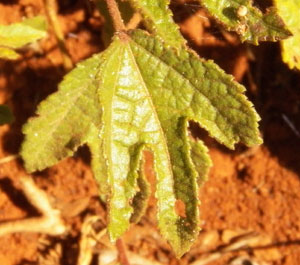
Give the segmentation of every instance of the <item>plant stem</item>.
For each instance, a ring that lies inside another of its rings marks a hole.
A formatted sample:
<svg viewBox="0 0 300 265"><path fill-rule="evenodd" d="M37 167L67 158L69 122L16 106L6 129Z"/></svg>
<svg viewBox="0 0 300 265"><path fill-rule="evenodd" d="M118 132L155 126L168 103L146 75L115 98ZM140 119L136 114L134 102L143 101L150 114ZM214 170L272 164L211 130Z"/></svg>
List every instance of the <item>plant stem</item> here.
<svg viewBox="0 0 300 265"><path fill-rule="evenodd" d="M136 29L140 22L141 22L142 18L141 14L137 12L135 13L134 14L130 20L126 25L126 29L129 30Z"/></svg>
<svg viewBox="0 0 300 265"><path fill-rule="evenodd" d="M115 30L118 32L126 31L126 28L123 21L117 4L115 0L106 0L106 1L108 8L109 13L112 19Z"/></svg>
<svg viewBox="0 0 300 265"><path fill-rule="evenodd" d="M49 22L53 29L55 36L57 40L58 46L60 50L62 55L63 63L65 70L69 70L73 68L73 64L66 47L63 33L59 22L58 19L56 11L56 4L55 0L44 0L44 3L47 15Z"/></svg>
<svg viewBox="0 0 300 265"><path fill-rule="evenodd" d="M122 265L130 265L130 263L128 259L126 251L123 240L120 237L116 242L116 247L118 251L119 261Z"/></svg>

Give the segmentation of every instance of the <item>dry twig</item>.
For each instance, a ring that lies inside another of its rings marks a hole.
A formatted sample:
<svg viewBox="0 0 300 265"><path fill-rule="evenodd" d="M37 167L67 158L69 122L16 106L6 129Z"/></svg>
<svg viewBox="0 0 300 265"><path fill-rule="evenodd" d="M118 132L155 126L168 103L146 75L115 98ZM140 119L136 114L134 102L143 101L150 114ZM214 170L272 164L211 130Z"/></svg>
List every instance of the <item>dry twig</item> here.
<svg viewBox="0 0 300 265"><path fill-rule="evenodd" d="M20 220L8 221L0 223L0 236L12 233L21 232L26 232L43 233L51 235L60 235L66 232L67 228L64 223L61 217L60 211L52 207L45 192L37 187L31 178L27 176L20 178L22 189L25 195L31 204L43 215L39 217L28 218Z"/></svg>

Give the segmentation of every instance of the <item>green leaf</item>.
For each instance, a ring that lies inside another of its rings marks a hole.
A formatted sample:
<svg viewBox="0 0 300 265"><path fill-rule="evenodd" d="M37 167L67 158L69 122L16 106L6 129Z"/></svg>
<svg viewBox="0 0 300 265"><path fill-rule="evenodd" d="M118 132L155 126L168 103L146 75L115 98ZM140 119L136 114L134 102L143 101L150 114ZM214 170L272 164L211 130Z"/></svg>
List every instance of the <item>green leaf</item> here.
<svg viewBox="0 0 300 265"><path fill-rule="evenodd" d="M279 0L274 0L279 14L283 19L290 31L292 32L293 36L285 40L281 41L282 51L282 57L284 62L288 64L291 69L296 68L300 71L300 18L299 14L300 6L300 0L291 0L287 1Z"/></svg>
<svg viewBox="0 0 300 265"><path fill-rule="evenodd" d="M46 19L42 16L39 16L27 19L19 23L15 23L10 25L0 25L0 45L9 48L19 48L29 43L33 42L46 36Z"/></svg>
<svg viewBox="0 0 300 265"><path fill-rule="evenodd" d="M129 0L135 8L141 12L146 23L147 28L152 32L159 36L168 44L173 47L180 48L184 45L186 41L182 36L176 23L174 23L171 10L169 8L170 0Z"/></svg>
<svg viewBox="0 0 300 265"><path fill-rule="evenodd" d="M17 53L13 50L8 48L0 47L0 58L14 60L19 58L20 57L18 53Z"/></svg>
<svg viewBox="0 0 300 265"><path fill-rule="evenodd" d="M103 108L103 127L102 138L104 142L104 153L107 160L109 183L112 187L109 209L109 229L110 237L114 240L123 234L128 227L133 211L131 202L136 192L138 174L143 146L148 146L153 152L157 181L156 196L158 200L158 215L160 231L166 237L179 257L186 252L196 237L199 229L198 194L197 178L204 178L211 163L206 149L201 142L196 142L189 137L187 128L189 120L197 121L221 142L232 148L236 142L241 141L248 145L260 144L261 140L258 135L257 124L258 117L251 105L243 94L244 88L235 82L232 77L227 75L213 63L200 60L196 55L187 51L176 52L169 48L157 39L151 37L141 31L135 31L131 34L132 39L122 35L116 39L105 53L106 61L100 74L101 84L99 91L100 101ZM181 200L186 207L185 218L175 215L175 200ZM201 157L203 163L194 163L191 154L195 154L195 159ZM196 167L204 171L197 174Z"/></svg>
<svg viewBox="0 0 300 265"><path fill-rule="evenodd" d="M154 159L154 168L156 175L156 196L158 204L158 225L163 236L169 241L178 257L182 256L190 247L199 232L198 187L206 178L211 163L207 149L201 141L197 141L189 136L188 127L191 120L197 122L219 141L231 148L240 141L250 146L261 143L257 127L258 117L251 104L243 94L244 88L233 80L232 76L227 75L212 62L199 59L194 53L186 49L175 49L157 38L152 37L143 31L137 30L128 35L123 32L117 33L112 43L106 51L78 65L76 69L69 73L60 86L58 91L39 106L37 113L39 117L33 119L24 127L25 139L22 148L22 154L27 169L31 171L44 168L73 153L80 144L88 143L93 156L92 166L100 185L106 187L102 190L108 196L109 216L108 231L111 239L115 240L125 232L131 221L138 221L144 211L149 195L148 183L143 173L143 153L145 149L152 151ZM184 205L185 211L180 217L175 210L177 201Z"/></svg>
<svg viewBox="0 0 300 265"><path fill-rule="evenodd" d="M258 41L275 41L284 39L292 35L290 32L285 26L282 20L278 15L275 8L269 8L264 15L258 8L257 8L252 5L252 0L225 0L227 1L219 0L198 0L214 17L227 27L228 30L235 31L240 35L242 41L246 41L258 45Z"/></svg>
<svg viewBox="0 0 300 265"><path fill-rule="evenodd" d="M110 188L108 184L107 173L107 169L106 158L104 157L103 150L104 146L103 145L103 141L100 134L100 129L96 125L91 125L90 131L85 141L90 149L91 155L92 155L91 164L92 169L95 177L99 185L98 184L99 196L105 201L110 192ZM101 115L101 111L99 108L99 118ZM98 105L96 106L95 104L95 107L99 107Z"/></svg>
<svg viewBox="0 0 300 265"><path fill-rule="evenodd" d="M178 53L164 45L157 39L151 37L141 31L134 31L131 35L132 39L130 45L140 72L150 94L164 134L165 141L170 158L170 166L174 180L174 190L176 198L184 202L186 209L186 218L178 217L175 223L165 218L163 214L159 212L159 225L163 235L169 240L178 256L180 256L189 249L191 243L197 235L198 227L198 204L196 178L204 179L211 162L207 154L207 150L202 143L189 139L187 132L188 120L195 120L215 138L232 149L235 143L240 141L250 146L262 143L258 134L257 123L259 118L253 108L251 103L247 100L243 93L245 89L240 85L233 81L233 77L225 74L219 67L212 62L199 59L194 53L187 50L182 50ZM161 208L165 207L167 197L163 196L166 184L161 184L158 176L157 197ZM195 168L203 170L198 175ZM201 162L194 162L197 158L201 158ZM171 209L172 200L168 208Z"/></svg>
<svg viewBox="0 0 300 265"><path fill-rule="evenodd" d="M103 195L107 195L109 191L106 175L106 165L102 150L102 139L100 138L101 118L101 108L97 94L99 83L97 79L97 75L100 70L103 59L99 53L80 63L69 73L65 77L59 86L59 90L55 93L51 95L39 105L36 113L37 117L32 118L24 125L23 130L25 138L21 148L21 155L25 163L25 167L28 172L33 172L37 170L42 170L55 164L61 160L72 155L76 151L78 147L84 144L88 145L91 151L92 159L91 163L94 175L99 184L99 192Z"/></svg>
<svg viewBox="0 0 300 265"><path fill-rule="evenodd" d="M14 117L11 111L8 107L9 106L3 105L0 104L0 125L7 124L7 123L11 123L14 119Z"/></svg>
<svg viewBox="0 0 300 265"><path fill-rule="evenodd" d="M157 38L152 38L142 31L133 31L131 36L134 41L132 47L136 60L147 83L151 92L154 102L159 101L157 108L163 119L168 119L176 113L182 112L182 114L197 122L215 138L221 143L232 149L237 142L242 142L249 146L260 144L261 140L258 133L258 126L257 121L260 119L254 110L251 102L249 102L244 94L246 88L234 81L232 76L227 74L214 63L210 60L206 61L198 57L192 52L188 50L183 50L178 54L171 49L162 44Z"/></svg>

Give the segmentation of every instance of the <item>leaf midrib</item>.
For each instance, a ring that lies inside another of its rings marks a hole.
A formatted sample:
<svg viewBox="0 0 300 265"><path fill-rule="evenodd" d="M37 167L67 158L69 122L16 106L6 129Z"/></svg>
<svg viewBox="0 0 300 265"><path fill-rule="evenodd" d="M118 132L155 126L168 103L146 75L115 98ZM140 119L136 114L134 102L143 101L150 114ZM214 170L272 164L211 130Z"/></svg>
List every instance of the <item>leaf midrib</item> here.
<svg viewBox="0 0 300 265"><path fill-rule="evenodd" d="M141 73L139 67L136 62L133 52L130 45L128 43L127 45L131 56L136 68L138 72L138 75L140 79L140 82L143 84L144 90L146 94L151 108L155 119L158 125L158 126L163 143L163 147L167 156L168 162L169 172L171 172L173 179L173 172L171 166L171 161L169 151L167 145L167 140L166 140L164 131L161 125L161 123L158 117L155 107L153 103L152 98Z"/></svg>

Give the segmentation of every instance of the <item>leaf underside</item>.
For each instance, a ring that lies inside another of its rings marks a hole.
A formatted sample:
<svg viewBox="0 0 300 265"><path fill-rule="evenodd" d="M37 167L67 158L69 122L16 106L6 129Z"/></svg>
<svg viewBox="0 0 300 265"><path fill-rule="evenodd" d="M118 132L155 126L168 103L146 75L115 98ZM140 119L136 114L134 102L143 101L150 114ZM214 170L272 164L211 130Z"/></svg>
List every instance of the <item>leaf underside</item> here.
<svg viewBox="0 0 300 265"><path fill-rule="evenodd" d="M19 23L15 23L10 25L0 25L0 58L11 59L16 59L20 56L12 49L20 48L25 45L33 42L46 36L46 22L45 18L41 16L31 18L27 19Z"/></svg>
<svg viewBox="0 0 300 265"><path fill-rule="evenodd" d="M269 8L264 15L259 9L252 5L252 0L198 0L208 11L230 31L235 31L239 34L242 41L246 41L251 43L257 45L259 41L275 41L284 39L292 35L290 32L285 26L281 18L279 17L275 8Z"/></svg>
<svg viewBox="0 0 300 265"><path fill-rule="evenodd" d="M154 169L156 173L156 195L158 206L158 225L163 236L169 241L178 257L187 252L199 232L198 187L205 179L211 164L207 149L203 143L190 137L188 131L189 121L193 120L208 131L210 135L232 149L237 142L242 142L249 146L260 144L261 140L258 133L258 116L244 94L244 88L236 82L211 61L204 61L192 52L186 49L175 50L164 43L159 38L155 38L140 30L136 30L128 33L120 33L115 36L111 45L102 53L79 64L76 69L69 73L61 84L58 91L39 106L37 113L38 117L33 119L24 127L25 139L21 153L24 159L26 168L30 171L43 169L72 154L78 146L87 143L93 156L92 166L103 193L108 194L109 216L108 231L111 239L115 240L127 230L131 221L138 221L145 210L145 206L149 196L148 182L143 172L143 150L152 150L154 160ZM175 205L178 200L184 204L185 212L183 216L178 216L175 211Z"/></svg>
<svg viewBox="0 0 300 265"><path fill-rule="evenodd" d="M281 41L282 51L282 57L284 62L288 64L291 69L296 68L300 71L300 18L299 14L300 10L300 1L298 0L282 1L284 0L274 0L279 14L283 19L290 31L292 32L293 36L285 40Z"/></svg>

